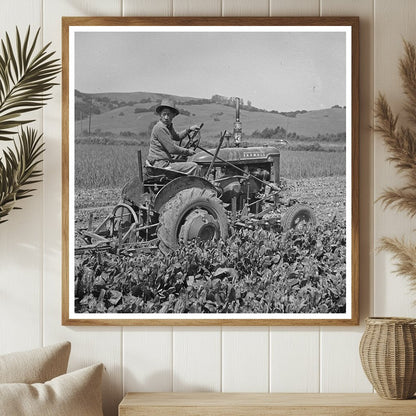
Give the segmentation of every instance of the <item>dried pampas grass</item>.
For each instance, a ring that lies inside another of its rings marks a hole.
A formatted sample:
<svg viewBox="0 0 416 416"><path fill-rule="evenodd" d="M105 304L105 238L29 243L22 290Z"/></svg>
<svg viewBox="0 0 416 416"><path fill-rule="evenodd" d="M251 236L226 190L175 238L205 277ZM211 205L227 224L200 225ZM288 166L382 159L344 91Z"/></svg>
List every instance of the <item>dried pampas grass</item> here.
<svg viewBox="0 0 416 416"><path fill-rule="evenodd" d="M398 171L406 177L408 183L402 188L386 188L378 200L382 203L384 208L391 207L404 211L412 218L416 215L416 132L409 127L398 126L398 116L393 113L384 95L379 94L375 107L375 115L377 122L374 130L381 135L390 154L387 160L393 162ZM404 109L412 127L416 127L416 46L404 40L405 55L400 61L399 67L403 88L406 98ZM381 239L379 250L385 250L392 253L396 261L396 273L408 277L412 290L416 290L416 245L397 238L385 238Z"/></svg>
<svg viewBox="0 0 416 416"><path fill-rule="evenodd" d="M385 250L391 252L396 262L395 266L396 266L395 272L396 274L408 277L410 284L411 290L416 290L416 245L412 245L406 242L402 239L395 238L391 238L383 237L380 243L379 250Z"/></svg>

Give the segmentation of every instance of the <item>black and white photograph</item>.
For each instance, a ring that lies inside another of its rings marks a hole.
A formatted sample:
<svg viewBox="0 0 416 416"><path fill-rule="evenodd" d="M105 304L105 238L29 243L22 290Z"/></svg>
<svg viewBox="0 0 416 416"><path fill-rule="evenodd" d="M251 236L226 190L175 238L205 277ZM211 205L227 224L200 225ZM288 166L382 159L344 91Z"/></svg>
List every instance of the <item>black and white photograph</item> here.
<svg viewBox="0 0 416 416"><path fill-rule="evenodd" d="M92 321L114 324L191 324L197 320L199 325L267 322L271 324L319 324L356 321L355 304L358 293L358 273L354 265L354 254L358 255L358 214L353 207L354 198L358 201L358 189L354 189L354 159L358 159L354 99L357 93L353 77L353 26L351 21L341 24L323 20L321 24L280 24L278 18L268 25L182 24L146 23L107 25L105 18L89 25L68 19L67 63L64 69L67 109L67 195L63 202L68 206L67 259L64 268L64 313L68 324Z"/></svg>

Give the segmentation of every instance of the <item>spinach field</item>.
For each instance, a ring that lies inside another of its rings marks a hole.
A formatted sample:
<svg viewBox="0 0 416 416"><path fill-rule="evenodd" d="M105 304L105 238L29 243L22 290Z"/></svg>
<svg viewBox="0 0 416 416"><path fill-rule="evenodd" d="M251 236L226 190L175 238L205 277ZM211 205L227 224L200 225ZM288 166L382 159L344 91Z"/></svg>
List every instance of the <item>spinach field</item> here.
<svg viewBox="0 0 416 416"><path fill-rule="evenodd" d="M85 254L77 259L75 278L76 311L82 313L293 313L344 313L346 305L346 273L345 264L346 254L345 225L334 220L307 233L291 230L285 234L277 234L259 229L253 230L235 230L227 241L203 243L194 242L180 248L167 257L159 252L137 255L114 255L107 253Z"/></svg>

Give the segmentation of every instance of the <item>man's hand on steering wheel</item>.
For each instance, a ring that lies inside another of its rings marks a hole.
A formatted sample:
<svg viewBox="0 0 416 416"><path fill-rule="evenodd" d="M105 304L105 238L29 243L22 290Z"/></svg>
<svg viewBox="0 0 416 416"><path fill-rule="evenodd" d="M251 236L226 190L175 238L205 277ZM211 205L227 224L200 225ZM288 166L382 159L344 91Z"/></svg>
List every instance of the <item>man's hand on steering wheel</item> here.
<svg viewBox="0 0 416 416"><path fill-rule="evenodd" d="M201 139L200 131L201 127L202 129L203 123L200 125L195 125L191 126L188 130L187 137L187 141L185 145L182 146L186 148L196 150L199 144Z"/></svg>
<svg viewBox="0 0 416 416"><path fill-rule="evenodd" d="M201 127L198 125L194 125L188 128L189 132L188 134L195 131L199 131Z"/></svg>

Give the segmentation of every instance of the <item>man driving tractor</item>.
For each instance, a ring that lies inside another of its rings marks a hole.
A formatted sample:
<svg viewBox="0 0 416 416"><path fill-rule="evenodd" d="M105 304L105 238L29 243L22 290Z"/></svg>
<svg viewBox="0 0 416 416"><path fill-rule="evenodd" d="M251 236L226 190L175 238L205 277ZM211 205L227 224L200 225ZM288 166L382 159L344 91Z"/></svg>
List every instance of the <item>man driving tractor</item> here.
<svg viewBox="0 0 416 416"><path fill-rule="evenodd" d="M179 114L179 110L176 107L174 102L169 99L164 99L156 109L156 113L161 117L152 130L150 142L149 152L146 163L154 167L159 168L171 169L182 172L188 175L198 175L199 166L193 162L185 162L175 161L172 155L190 156L196 153L194 150L185 148L175 143L180 141L190 133L198 131L200 127L196 125L190 127L177 134L173 126L173 118Z"/></svg>

